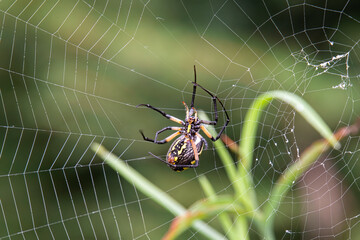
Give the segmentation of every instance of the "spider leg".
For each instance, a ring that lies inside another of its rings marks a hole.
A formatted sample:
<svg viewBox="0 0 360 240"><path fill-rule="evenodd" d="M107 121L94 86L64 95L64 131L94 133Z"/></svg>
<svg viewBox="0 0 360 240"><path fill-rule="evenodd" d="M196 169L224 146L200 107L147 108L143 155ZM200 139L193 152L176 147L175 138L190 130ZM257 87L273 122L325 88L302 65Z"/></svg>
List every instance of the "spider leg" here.
<svg viewBox="0 0 360 240"><path fill-rule="evenodd" d="M204 125L201 125L200 128L206 135L209 138L213 141L214 141L214 142L218 140L225 129L227 125L228 122L226 122L223 126L222 128L216 137L213 137L210 132L206 129Z"/></svg>
<svg viewBox="0 0 360 240"><path fill-rule="evenodd" d="M193 108L194 106L195 97L196 91L196 86L198 86L194 84L193 89L192 99L191 103L190 108ZM194 64L194 80L195 84L197 82L196 71L196 67Z"/></svg>
<svg viewBox="0 0 360 240"><path fill-rule="evenodd" d="M173 165L164 160L150 152L148 152L148 153L157 159L165 163L170 166L174 166Z"/></svg>
<svg viewBox="0 0 360 240"><path fill-rule="evenodd" d="M192 168L196 168L199 164L199 156L196 145L192 139L190 139L190 143L191 143L194 154L194 156L195 164L191 165Z"/></svg>
<svg viewBox="0 0 360 240"><path fill-rule="evenodd" d="M203 126L201 126L201 130L213 141L214 141L218 140L223 132L230 121L230 119L226 110L223 104L217 96L215 96L206 89L200 85L195 82L192 83L197 86L198 86L206 92L212 97L214 108L215 115L214 117L214 121L210 121L200 120L200 123L210 125L216 125L218 120L218 115L216 99L219 102L224 111L226 116L226 120L222 128L216 137L214 138L207 129Z"/></svg>
<svg viewBox="0 0 360 240"><path fill-rule="evenodd" d="M202 137L204 136L201 136L197 131L196 135L204 141L204 146L205 144L204 148L205 150L208 149L208 145L207 141Z"/></svg>
<svg viewBox="0 0 360 240"><path fill-rule="evenodd" d="M160 109L154 107L149 104L140 104L135 107L143 106L147 107L156 111L163 115L165 117L172 121L173 121L182 125L185 125L185 123L181 120L177 118L165 113L165 112L160 110Z"/></svg>
<svg viewBox="0 0 360 240"><path fill-rule="evenodd" d="M156 132L155 139L151 139L145 136L144 134L140 129L139 131L145 141L149 141L158 144L162 144L166 143L170 141L182 132L179 131L183 128L179 127L166 127ZM174 130L178 131L174 133L162 140L158 141L157 139L159 134L162 132L163 132L167 130Z"/></svg>
<svg viewBox="0 0 360 240"><path fill-rule="evenodd" d="M224 111L226 116L226 120L224 124L216 137L214 138L203 125L200 127L209 138L213 141L215 141L219 139L221 135L222 134L229 123L230 121L230 119L227 113L225 108L219 99L218 100L220 103ZM206 124L208 123L204 122L202 123ZM216 114L217 116L217 111ZM210 135L211 137L208 136Z"/></svg>
<svg viewBox="0 0 360 240"><path fill-rule="evenodd" d="M219 100L220 103L220 100L206 89L200 85L195 82L193 82L194 87L195 85L198 86L211 96L213 102L214 108L214 113L215 111L214 116L215 114L214 119L214 121L209 121L201 120L201 124L202 123L210 125L216 125L218 120L217 105L216 100ZM222 106L222 103L221 104ZM227 116L227 113L226 114Z"/></svg>

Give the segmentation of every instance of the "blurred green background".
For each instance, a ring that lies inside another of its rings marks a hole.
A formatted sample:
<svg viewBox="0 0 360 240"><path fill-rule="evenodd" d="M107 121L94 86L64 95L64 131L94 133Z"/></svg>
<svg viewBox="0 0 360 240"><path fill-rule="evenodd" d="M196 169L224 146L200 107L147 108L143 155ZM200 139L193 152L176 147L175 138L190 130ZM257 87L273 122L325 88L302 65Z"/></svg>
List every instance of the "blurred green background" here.
<svg viewBox="0 0 360 240"><path fill-rule="evenodd" d="M150 157L148 151L163 157L170 145L156 145L143 141L137 130L141 129L151 138L158 129L174 124L153 111L134 107L140 103L149 103L183 120L185 112L181 101L191 102L193 65L197 67L198 82L223 100L232 120L225 133L237 142L241 141L240 133L245 113L256 96L266 91L278 89L290 91L304 97L334 130L351 124L359 114L360 85L359 80L359 60L360 18L357 1L146 1L13 1L1 0L0 5L0 101L0 239L7 239L92 238L127 239L160 239L165 233L174 217L137 191L133 186L122 179L91 152L88 146L95 141L101 143L187 207L204 196L198 183L198 176L205 173L219 193L230 193L232 189L211 142L202 155L199 168L179 173L173 172L166 165ZM277 215L276 232L278 239L324 239L329 236L338 239L355 239L359 234L359 205L360 189L359 136L352 136L344 141L341 151L332 151L321 159L294 187ZM288 164L320 136L288 106L279 102L272 102L260 122L253 170L255 185L261 201L266 201L272 185ZM206 93L198 90L195 107L212 113L211 100ZM203 239L195 230L189 230L182 239ZM256 240L256 227L251 227L248 234ZM208 223L219 230L216 219L210 219ZM219 131L225 116L220 112Z"/></svg>

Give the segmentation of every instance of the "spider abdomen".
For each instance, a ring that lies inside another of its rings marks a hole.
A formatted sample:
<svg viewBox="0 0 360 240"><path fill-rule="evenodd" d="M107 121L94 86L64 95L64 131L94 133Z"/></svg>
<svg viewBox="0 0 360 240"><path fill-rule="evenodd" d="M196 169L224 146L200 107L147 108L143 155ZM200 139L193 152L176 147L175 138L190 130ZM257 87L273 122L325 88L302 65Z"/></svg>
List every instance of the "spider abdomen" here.
<svg viewBox="0 0 360 240"><path fill-rule="evenodd" d="M185 136L181 136L172 143L167 154L167 163L168 161L170 167L175 171L182 171L186 169L187 169L186 165L192 165L196 164L194 152L191 142L189 137ZM197 135L196 135L192 138L195 144L198 154L199 155L201 154L205 144L206 147L207 145L205 139L202 138Z"/></svg>

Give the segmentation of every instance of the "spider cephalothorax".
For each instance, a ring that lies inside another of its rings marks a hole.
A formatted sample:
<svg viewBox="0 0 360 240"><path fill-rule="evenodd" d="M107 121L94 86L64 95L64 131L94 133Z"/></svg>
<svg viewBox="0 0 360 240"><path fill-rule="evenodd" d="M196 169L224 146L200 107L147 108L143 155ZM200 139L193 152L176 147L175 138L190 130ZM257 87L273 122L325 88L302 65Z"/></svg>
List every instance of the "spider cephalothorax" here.
<svg viewBox="0 0 360 240"><path fill-rule="evenodd" d="M139 130L144 140L159 144L163 144L168 142L175 138L176 136L181 135L172 143L166 156L166 160L164 160L154 154L150 153L152 156L166 163L175 171L182 171L188 168L194 168L198 166L199 162L199 156L204 148L207 149L207 142L199 133L201 129L205 134L208 137L213 141L215 141L219 139L222 133L230 121L229 117L224 106L220 100L206 89L196 82L196 69L194 65L194 76L192 100L189 108L184 101L183 103L186 110L185 122L164 112L148 104L140 104L136 107L145 106L158 112L170 120L182 125L182 127L166 127L156 132L155 138L151 139L145 136L141 130ZM199 87L211 96L214 107L214 121L198 120L197 112L194 107L194 103L196 92L196 87ZM218 120L217 101L218 101L223 109L226 116L226 120L218 135L214 138L204 126L205 125L216 125ZM158 140L158 135L167 130L177 131L163 140Z"/></svg>

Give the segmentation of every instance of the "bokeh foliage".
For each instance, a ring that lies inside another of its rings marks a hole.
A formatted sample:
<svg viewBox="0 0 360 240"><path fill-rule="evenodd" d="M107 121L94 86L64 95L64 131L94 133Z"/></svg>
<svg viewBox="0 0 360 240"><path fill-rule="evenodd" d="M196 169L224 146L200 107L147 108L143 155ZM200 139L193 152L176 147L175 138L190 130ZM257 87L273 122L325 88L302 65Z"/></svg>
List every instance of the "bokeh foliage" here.
<svg viewBox="0 0 360 240"><path fill-rule="evenodd" d="M224 170L210 142L210 150L203 152L199 169L177 174L148 156L148 150L158 155L165 154L169 145L155 145L142 141L138 130L143 129L148 136L170 123L154 112L135 108L138 103L150 103L180 118L184 117L183 101L189 101L191 96L192 66L196 63L198 70L198 82L221 98L231 115L231 123L225 133L232 138L241 140L240 131L246 111L255 97L266 91L280 89L296 93L306 99L333 129L350 124L359 114L359 30L359 15L356 1L316 2L312 3L280 1L265 3L261 1L182 1L177 2L161 1L16 1L2 0L0 4L0 72L1 76L0 109L1 156L0 163L0 237L52 238L83 237L138 239L158 239L166 232L173 217L161 209L120 178L88 149L93 141L100 142L166 191L187 206L203 196L198 181L199 175L204 174L215 183L216 192L231 192L230 183L224 180ZM279 102L274 102L267 110L262 120L254 156L257 161L252 170L259 199L267 199L271 184L301 150L320 137L303 121L294 116L294 111ZM350 198L359 198L359 137L350 137L340 152L334 152L328 157ZM303 200L300 190L295 187L278 220L278 236L284 236L284 229L292 229L295 238L302 238L301 213ZM200 92L196 103L197 107L211 113L211 102L207 95ZM342 54L349 56L331 62L331 58ZM326 68L319 67L322 62L330 61ZM349 209L359 209L356 200ZM185 237L189 238L195 233L189 231ZM356 231L357 227L350 227L350 231ZM357 217L350 225L358 223Z"/></svg>

